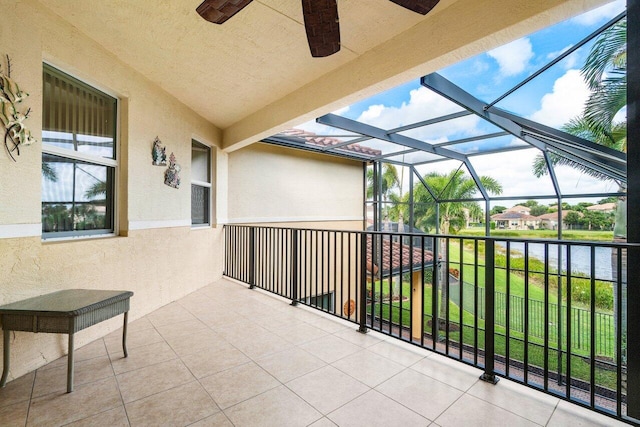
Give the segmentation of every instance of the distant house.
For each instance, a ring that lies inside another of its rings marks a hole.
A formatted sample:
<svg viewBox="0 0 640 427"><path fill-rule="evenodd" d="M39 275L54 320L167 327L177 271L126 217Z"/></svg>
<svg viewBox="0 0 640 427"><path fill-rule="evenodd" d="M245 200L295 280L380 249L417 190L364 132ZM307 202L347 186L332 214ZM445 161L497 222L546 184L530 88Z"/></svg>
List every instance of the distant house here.
<svg viewBox="0 0 640 427"><path fill-rule="evenodd" d="M525 213L508 210L499 214L495 214L491 216L491 220L496 223L496 228L500 229L519 230L524 230L537 228L538 224L538 218L530 215L529 213ZM521 208L528 210L528 208L522 206ZM512 208L510 209L518 208L517 207Z"/></svg>
<svg viewBox="0 0 640 427"><path fill-rule="evenodd" d="M539 222L539 228L554 230L556 230L558 226L558 212L553 212L538 216L537 218ZM581 217L585 216L580 212L568 210L563 210L562 213L563 224L563 228L569 228L567 224L563 222L567 215L571 212L576 212Z"/></svg>
<svg viewBox="0 0 640 427"><path fill-rule="evenodd" d="M586 209L589 211L592 211L606 213L611 213L615 212L616 208L616 203L605 203L603 204L599 204L587 207Z"/></svg>
<svg viewBox="0 0 640 427"><path fill-rule="evenodd" d="M531 210L529 207L521 205L517 205L507 209L502 213L517 213L529 215Z"/></svg>

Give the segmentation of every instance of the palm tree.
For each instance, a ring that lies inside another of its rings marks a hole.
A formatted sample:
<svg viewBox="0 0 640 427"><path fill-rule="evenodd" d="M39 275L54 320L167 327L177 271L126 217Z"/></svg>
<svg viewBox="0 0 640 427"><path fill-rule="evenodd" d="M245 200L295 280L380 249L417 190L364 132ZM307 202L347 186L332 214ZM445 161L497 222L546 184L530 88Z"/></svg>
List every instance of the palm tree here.
<svg viewBox="0 0 640 427"><path fill-rule="evenodd" d="M400 187L400 181L397 169L395 165L387 163L382 163L381 190L382 201L386 202L391 199L391 200L397 202L399 197L394 197L395 196L394 190ZM366 190L366 195L367 199L373 198L375 186L377 185L374 181L374 172L373 168L368 168L366 176L367 185ZM389 211L384 204L381 210L386 210L384 217L389 215Z"/></svg>
<svg viewBox="0 0 640 427"><path fill-rule="evenodd" d="M567 132L599 144L625 152L627 140L626 127L626 121L615 122L614 117L626 104L626 29L627 25L626 19L622 19L601 34L594 43L581 71L591 92L584 109L582 115L569 121L562 129ZM551 154L551 160L554 165L567 165L591 176L603 179L611 178L575 161L557 155ZM548 173L547 165L542 155L538 155L534 161L533 171L538 178Z"/></svg>
<svg viewBox="0 0 640 427"><path fill-rule="evenodd" d="M626 77L627 55L627 23L625 18L604 31L594 43L581 71L591 92L581 116L572 120L562 129L596 143L625 152L627 151L627 135L626 120L615 123L614 118L626 105L627 82ZM626 197L619 197L617 204L614 228L614 240L626 241L626 226L627 220ZM626 293L626 268L622 268L621 289L617 289L617 257L615 251L612 251L611 264L614 283L614 290L622 299ZM551 157L553 164L566 164L592 176L611 179L583 165L558 156ZM545 160L538 157L534 163L534 174L539 177L548 172ZM622 336L625 337L626 316L623 312L623 324ZM620 192L626 192L626 184L618 182ZM616 303L614 311L615 319L619 316Z"/></svg>
<svg viewBox="0 0 640 427"><path fill-rule="evenodd" d="M387 163L382 163L382 196L384 201L387 201L391 191L398 187L400 182L397 169L394 165ZM374 180L374 172L373 168L368 168L366 177L367 183L367 198L369 199L373 197L375 185Z"/></svg>
<svg viewBox="0 0 640 427"><path fill-rule="evenodd" d="M467 211L476 216L481 209L477 202L446 202L440 203L439 213L440 221L436 225L436 203L425 187L421 185L414 190L414 214L416 226L422 230L429 231L439 225L440 229L443 234L455 233L466 225L466 219ZM423 179L440 200L460 200L472 198L478 190L475 182L471 177L465 176L463 170L457 169L445 174L434 172L426 174ZM448 300L446 286L441 288L440 295L438 329L443 328L446 315L446 307ZM479 179L487 191L493 194L498 194L502 193L502 187L498 181L488 176L483 176Z"/></svg>
<svg viewBox="0 0 640 427"><path fill-rule="evenodd" d="M440 200L458 200L472 198L477 191L476 183L472 178L464 175L464 171L458 169L445 174L434 172L428 173L423 178ZM439 213L440 219L439 223L440 231L444 234L455 233L465 226L467 213L476 216L481 209L477 202L445 202L440 204ZM430 231L436 227L436 205L431 195L424 186L418 186L414 191L414 214L416 226L426 231ZM501 194L502 190L501 184L491 177L483 176L479 179L487 191L493 194Z"/></svg>

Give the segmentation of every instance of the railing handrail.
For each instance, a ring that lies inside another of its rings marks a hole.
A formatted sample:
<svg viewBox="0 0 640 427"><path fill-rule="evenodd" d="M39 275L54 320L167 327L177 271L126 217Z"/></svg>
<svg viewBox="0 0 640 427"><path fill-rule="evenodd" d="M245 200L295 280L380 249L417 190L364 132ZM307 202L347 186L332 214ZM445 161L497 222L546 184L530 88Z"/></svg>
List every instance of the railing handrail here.
<svg viewBox="0 0 640 427"><path fill-rule="evenodd" d="M640 243L636 243L613 241L599 241L577 240L545 238L516 237L496 236L483 236L425 233L416 233L388 231L358 230L318 228L286 227L281 226L245 224L224 224L223 227L247 227L280 230L305 230L322 232L357 233L362 233L372 235L385 235L409 237L439 238L473 240L492 240L496 242L507 241L540 244L566 245L577 246L592 246L618 248L624 249L633 247L640 248Z"/></svg>
<svg viewBox="0 0 640 427"><path fill-rule="evenodd" d="M624 369L624 294L627 250L640 245L626 242L601 242L492 236L470 236L384 231L291 227L243 224L225 224L225 275L292 300L292 305L301 303L357 324L361 333L371 329L482 369L484 381L493 381L502 376L626 421L622 409L627 398L621 380ZM596 306L596 282L609 282L614 292L603 294L607 305L613 299L614 314L599 312ZM557 262L548 256L556 251L550 245L561 246L566 269L557 271L550 265ZM594 265L611 261L611 280L599 278ZM614 386L611 381L597 382L595 372L600 369L618 377ZM580 246L591 248L586 255L581 261L570 248ZM584 300L576 298L572 285L586 289ZM540 259L533 245L544 245L544 259ZM590 271L576 276L574 272L586 263ZM455 283L448 273L452 267L460 273ZM535 257L544 263L544 269L529 261ZM610 248L610 255L595 250L600 247ZM615 409L608 409L606 401L615 402ZM513 248L513 242L523 244L521 248ZM590 309L580 306L589 300ZM585 393L589 395L589 403L583 400ZM524 264L513 261L523 258Z"/></svg>

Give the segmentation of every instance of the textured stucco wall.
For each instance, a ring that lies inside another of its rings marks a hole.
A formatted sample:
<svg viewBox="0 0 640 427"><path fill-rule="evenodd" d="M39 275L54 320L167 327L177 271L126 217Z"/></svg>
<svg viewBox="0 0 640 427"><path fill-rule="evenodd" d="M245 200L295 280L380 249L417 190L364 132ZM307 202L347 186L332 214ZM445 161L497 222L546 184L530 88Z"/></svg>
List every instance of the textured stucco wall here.
<svg viewBox="0 0 640 427"><path fill-rule="evenodd" d="M37 139L41 141L42 105L42 62L47 62L120 98L120 130L118 200L118 215L120 236L96 239L77 239L72 241L42 242L39 234L41 201L41 143L22 148L16 162L11 161L3 147L0 157L0 305L65 288L126 289L136 292L131 304L130 320L135 319L218 279L222 273L222 226L192 230L190 226L190 158L192 137L211 145L215 153L219 144L219 130L72 27L34 1L0 1L0 8L5 18L0 26L0 61L5 66L5 54L12 60L12 77L31 95L23 105L33 110L26 123ZM17 333L12 336L11 367L10 380L66 353L66 335ZM182 165L182 186L178 191L163 184L164 168L151 165L151 145L157 135ZM76 339L78 347L121 326L122 316L78 333ZM226 155L214 155L213 162L225 172ZM215 181L226 185L226 177ZM226 210L222 199L220 210Z"/></svg>
<svg viewBox="0 0 640 427"><path fill-rule="evenodd" d="M237 223L285 223L289 225L319 223L321 227L334 227L329 222L352 221L362 225L363 209L363 163L333 157L278 147L260 143L229 153L229 221Z"/></svg>

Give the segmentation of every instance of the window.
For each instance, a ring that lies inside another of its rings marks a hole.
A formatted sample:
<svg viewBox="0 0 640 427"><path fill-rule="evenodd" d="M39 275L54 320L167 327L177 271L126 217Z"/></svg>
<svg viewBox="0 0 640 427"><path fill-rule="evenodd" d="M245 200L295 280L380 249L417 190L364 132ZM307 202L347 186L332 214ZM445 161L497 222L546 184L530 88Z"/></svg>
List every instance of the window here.
<svg viewBox="0 0 640 427"><path fill-rule="evenodd" d="M211 208L211 148L196 141L192 141L192 156L191 160L192 164L191 177L191 217L193 226L210 225L211 221L210 206Z"/></svg>
<svg viewBox="0 0 640 427"><path fill-rule="evenodd" d="M324 310L332 312L334 311L335 300L335 296L334 292L329 292L329 293L308 297L305 300L306 303L310 305L318 308Z"/></svg>
<svg viewBox="0 0 640 427"><path fill-rule="evenodd" d="M114 233L115 227L115 182L117 163L116 151L117 111L117 100L106 94L46 64L43 69L42 192L42 238L65 237Z"/></svg>

